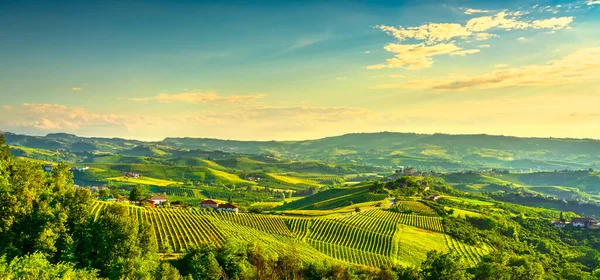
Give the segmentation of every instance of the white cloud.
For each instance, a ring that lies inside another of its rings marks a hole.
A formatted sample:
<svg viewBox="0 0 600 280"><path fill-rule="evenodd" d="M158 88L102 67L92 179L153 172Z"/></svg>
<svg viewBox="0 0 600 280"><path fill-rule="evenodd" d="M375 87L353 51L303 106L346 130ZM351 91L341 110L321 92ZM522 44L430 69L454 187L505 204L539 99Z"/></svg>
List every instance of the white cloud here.
<svg viewBox="0 0 600 280"><path fill-rule="evenodd" d="M491 46L486 44L484 45L480 45L477 47L482 48L488 48Z"/></svg>
<svg viewBox="0 0 600 280"><path fill-rule="evenodd" d="M266 94L243 95L225 96L221 96L214 92L186 92L177 94L160 93L157 95L152 97L134 98L129 98L128 101L140 102L144 102L154 100L160 103L173 103L177 102L192 103L206 103L229 102L246 102L251 101L262 98L266 96Z"/></svg>
<svg viewBox="0 0 600 280"><path fill-rule="evenodd" d="M531 27L537 29L546 29L559 30L567 28L571 28L569 26L573 21L574 17L570 16L571 17L566 17L552 18L540 20L536 20L531 23Z"/></svg>
<svg viewBox="0 0 600 280"><path fill-rule="evenodd" d="M489 10L486 10L474 9L471 8L467 9L464 13L469 15L477 13L489 13L493 11Z"/></svg>
<svg viewBox="0 0 600 280"><path fill-rule="evenodd" d="M415 80L400 84L391 84L377 85L375 88L383 89L388 88L414 88L440 90L460 90L490 88L537 86L547 86L567 84L591 82L600 80L600 48L589 48L575 52L560 59L551 61L549 63L541 65L533 65L497 70L482 75L457 77L456 76L440 77L435 79L419 80Z"/></svg>
<svg viewBox="0 0 600 280"><path fill-rule="evenodd" d="M344 76L338 76L340 77L336 77L336 80L345 80L348 78Z"/></svg>
<svg viewBox="0 0 600 280"><path fill-rule="evenodd" d="M434 44L437 42L450 40L454 38L461 37L465 38L472 35L472 33L460 24L452 23L430 23L415 27L411 27L405 28L401 26L397 28L392 26L380 25L375 27L379 29L401 41L409 39L415 39L423 41L429 44Z"/></svg>
<svg viewBox="0 0 600 280"><path fill-rule="evenodd" d="M380 25L374 26L399 41L411 40L420 41L420 44L407 44L403 46L412 46L410 51L405 50L404 52L395 51L389 46L402 45L393 43L386 45L385 49L395 54L393 58L387 59L385 63L374 64L366 67L368 69L396 68L400 67L412 70L417 69L428 68L432 66L434 56L442 54L454 56L472 54L480 51L476 49L469 50L455 49L448 52L439 52L439 47L446 48L450 46L456 46L458 39L467 42L471 39L480 40L486 40L499 36L492 32L496 30L503 30L548 29L552 30L571 29L570 25L573 21L573 17L558 17L535 20L521 20L520 17L528 13L523 11L508 12L504 11L491 15L472 18L464 24L456 23L429 23L411 27ZM429 54L414 55L421 50L432 50Z"/></svg>
<svg viewBox="0 0 600 280"><path fill-rule="evenodd" d="M405 68L411 70L429 68L433 66L433 57L441 55L462 56L479 52L479 49L471 49L465 50L457 46L453 43L443 43L430 46L423 44L404 44L390 43L383 48L387 51L394 53L395 57L387 59L385 64L377 64L365 67L368 69L395 68Z"/></svg>
<svg viewBox="0 0 600 280"><path fill-rule="evenodd" d="M81 91L82 89L83 88L77 87L72 87L72 91Z"/></svg>
<svg viewBox="0 0 600 280"><path fill-rule="evenodd" d="M526 42L527 40L528 39L524 37L521 37L517 38L517 41L522 42Z"/></svg>
<svg viewBox="0 0 600 280"><path fill-rule="evenodd" d="M367 51L369 50L363 52L366 54L370 54L371 52L372 51Z"/></svg>
<svg viewBox="0 0 600 280"><path fill-rule="evenodd" d="M510 66L507 64L498 64L494 65L494 68L504 68Z"/></svg>
<svg viewBox="0 0 600 280"><path fill-rule="evenodd" d="M587 4L588 6L595 5L600 5L600 0L589 0Z"/></svg>

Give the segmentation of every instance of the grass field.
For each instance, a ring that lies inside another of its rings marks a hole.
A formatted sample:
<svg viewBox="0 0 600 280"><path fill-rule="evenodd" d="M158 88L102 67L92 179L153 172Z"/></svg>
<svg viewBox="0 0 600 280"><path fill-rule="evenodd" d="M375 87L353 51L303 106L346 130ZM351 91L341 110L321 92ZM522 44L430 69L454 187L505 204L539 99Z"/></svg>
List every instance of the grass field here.
<svg viewBox="0 0 600 280"><path fill-rule="evenodd" d="M459 197L443 196L442 195L443 198L458 202L462 203L466 203L475 205L484 206L492 206L495 204L491 202L490 202L473 199Z"/></svg>
<svg viewBox="0 0 600 280"><path fill-rule="evenodd" d="M295 185L301 184L303 185L319 187L321 185L318 183L310 179L296 177L288 176L280 174L269 173L266 175L276 180Z"/></svg>
<svg viewBox="0 0 600 280"><path fill-rule="evenodd" d="M148 177L132 178L122 176L120 177L115 177L106 179L110 182L110 181L123 182L129 184L135 185L136 184L144 185L157 186L162 187L170 185L179 185L183 184L180 182L176 182L168 180L165 180Z"/></svg>

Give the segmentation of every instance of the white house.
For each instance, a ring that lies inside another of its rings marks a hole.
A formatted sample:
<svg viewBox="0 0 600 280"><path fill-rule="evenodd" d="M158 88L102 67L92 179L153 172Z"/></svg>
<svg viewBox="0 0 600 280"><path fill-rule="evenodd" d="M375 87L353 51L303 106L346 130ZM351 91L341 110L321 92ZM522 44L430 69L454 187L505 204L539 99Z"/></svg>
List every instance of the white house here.
<svg viewBox="0 0 600 280"><path fill-rule="evenodd" d="M222 212L229 212L238 213L238 208L236 205L230 204L219 204L216 209L217 211Z"/></svg>
<svg viewBox="0 0 600 280"><path fill-rule="evenodd" d="M207 208L216 209L219 205L219 203L213 200L205 200L200 203L200 208Z"/></svg>
<svg viewBox="0 0 600 280"><path fill-rule="evenodd" d="M152 201L154 205L160 205L164 204L169 201L168 200L167 197L163 196L153 196L149 198L148 197L147 201Z"/></svg>

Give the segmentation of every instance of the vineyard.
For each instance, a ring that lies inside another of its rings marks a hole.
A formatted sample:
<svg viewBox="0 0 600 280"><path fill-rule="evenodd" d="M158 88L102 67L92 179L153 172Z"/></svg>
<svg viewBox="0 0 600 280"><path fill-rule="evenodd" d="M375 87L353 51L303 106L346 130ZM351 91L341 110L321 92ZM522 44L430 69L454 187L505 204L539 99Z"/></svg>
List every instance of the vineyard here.
<svg viewBox="0 0 600 280"><path fill-rule="evenodd" d="M271 215L240 213L221 213L197 209L147 208L129 206L130 214L138 220L150 223L153 227L161 252L184 252L197 244L209 242L219 245L227 239L232 238L252 242L260 242L269 248L285 248L290 245L297 249L303 257L310 258L317 256L366 266L379 267L383 265L397 263L419 264L428 250L452 251L461 255L470 264L476 263L481 256L489 252L489 248L478 248L466 245L444 234L440 217L397 213L387 210L370 210L338 218L300 218ZM96 202L93 207L92 216L97 219L109 202ZM419 246L413 246L421 242L425 242L428 237L429 243Z"/></svg>
<svg viewBox="0 0 600 280"><path fill-rule="evenodd" d="M437 215L435 211L426 205L420 202L416 201L400 201L396 200L398 201L395 201L396 208L397 206L400 211L406 212L404 211L411 211L417 214L428 215Z"/></svg>
<svg viewBox="0 0 600 280"><path fill-rule="evenodd" d="M384 200L388 194L375 194L370 192L370 186L364 186L366 187L342 188L337 188L324 191L318 193L300 200L295 201L286 204L278 208L278 210L327 210L364 202Z"/></svg>
<svg viewBox="0 0 600 280"><path fill-rule="evenodd" d="M187 188L175 187L163 187L158 189L160 193L165 193L169 196L178 196L182 197L199 198L203 198L205 197L201 194L200 190Z"/></svg>

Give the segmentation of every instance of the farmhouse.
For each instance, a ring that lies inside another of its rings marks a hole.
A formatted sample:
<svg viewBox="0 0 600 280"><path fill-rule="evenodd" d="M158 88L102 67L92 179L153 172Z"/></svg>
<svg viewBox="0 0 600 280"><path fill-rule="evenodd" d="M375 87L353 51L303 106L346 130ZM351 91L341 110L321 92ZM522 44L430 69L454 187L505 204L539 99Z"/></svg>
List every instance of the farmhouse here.
<svg viewBox="0 0 600 280"><path fill-rule="evenodd" d="M431 195L426 199L434 201L440 198L441 196L438 194L433 194Z"/></svg>
<svg viewBox="0 0 600 280"><path fill-rule="evenodd" d="M219 204L216 209L217 211L222 212L229 212L238 213L238 208L236 205L230 204Z"/></svg>
<svg viewBox="0 0 600 280"><path fill-rule="evenodd" d="M167 197L163 196L153 196L145 200L147 202L152 202L152 204L157 205L162 205L167 203L168 201Z"/></svg>
<svg viewBox="0 0 600 280"><path fill-rule="evenodd" d="M572 218L571 222L574 228L575 227L581 227L586 228L593 227L597 222L598 221L594 218L588 217L584 218Z"/></svg>
<svg viewBox="0 0 600 280"><path fill-rule="evenodd" d="M205 208L216 209L219 205L219 203L213 200L205 200L200 203L200 208Z"/></svg>
<svg viewBox="0 0 600 280"><path fill-rule="evenodd" d="M51 164L43 164L42 167L43 170L47 172L52 172L53 170L53 165Z"/></svg>
<svg viewBox="0 0 600 280"><path fill-rule="evenodd" d="M554 221L553 224L554 227L557 228L564 228L566 225L566 223L562 221Z"/></svg>
<svg viewBox="0 0 600 280"><path fill-rule="evenodd" d="M139 178L140 176L140 174L132 172L125 172L124 175L125 177L132 178Z"/></svg>

